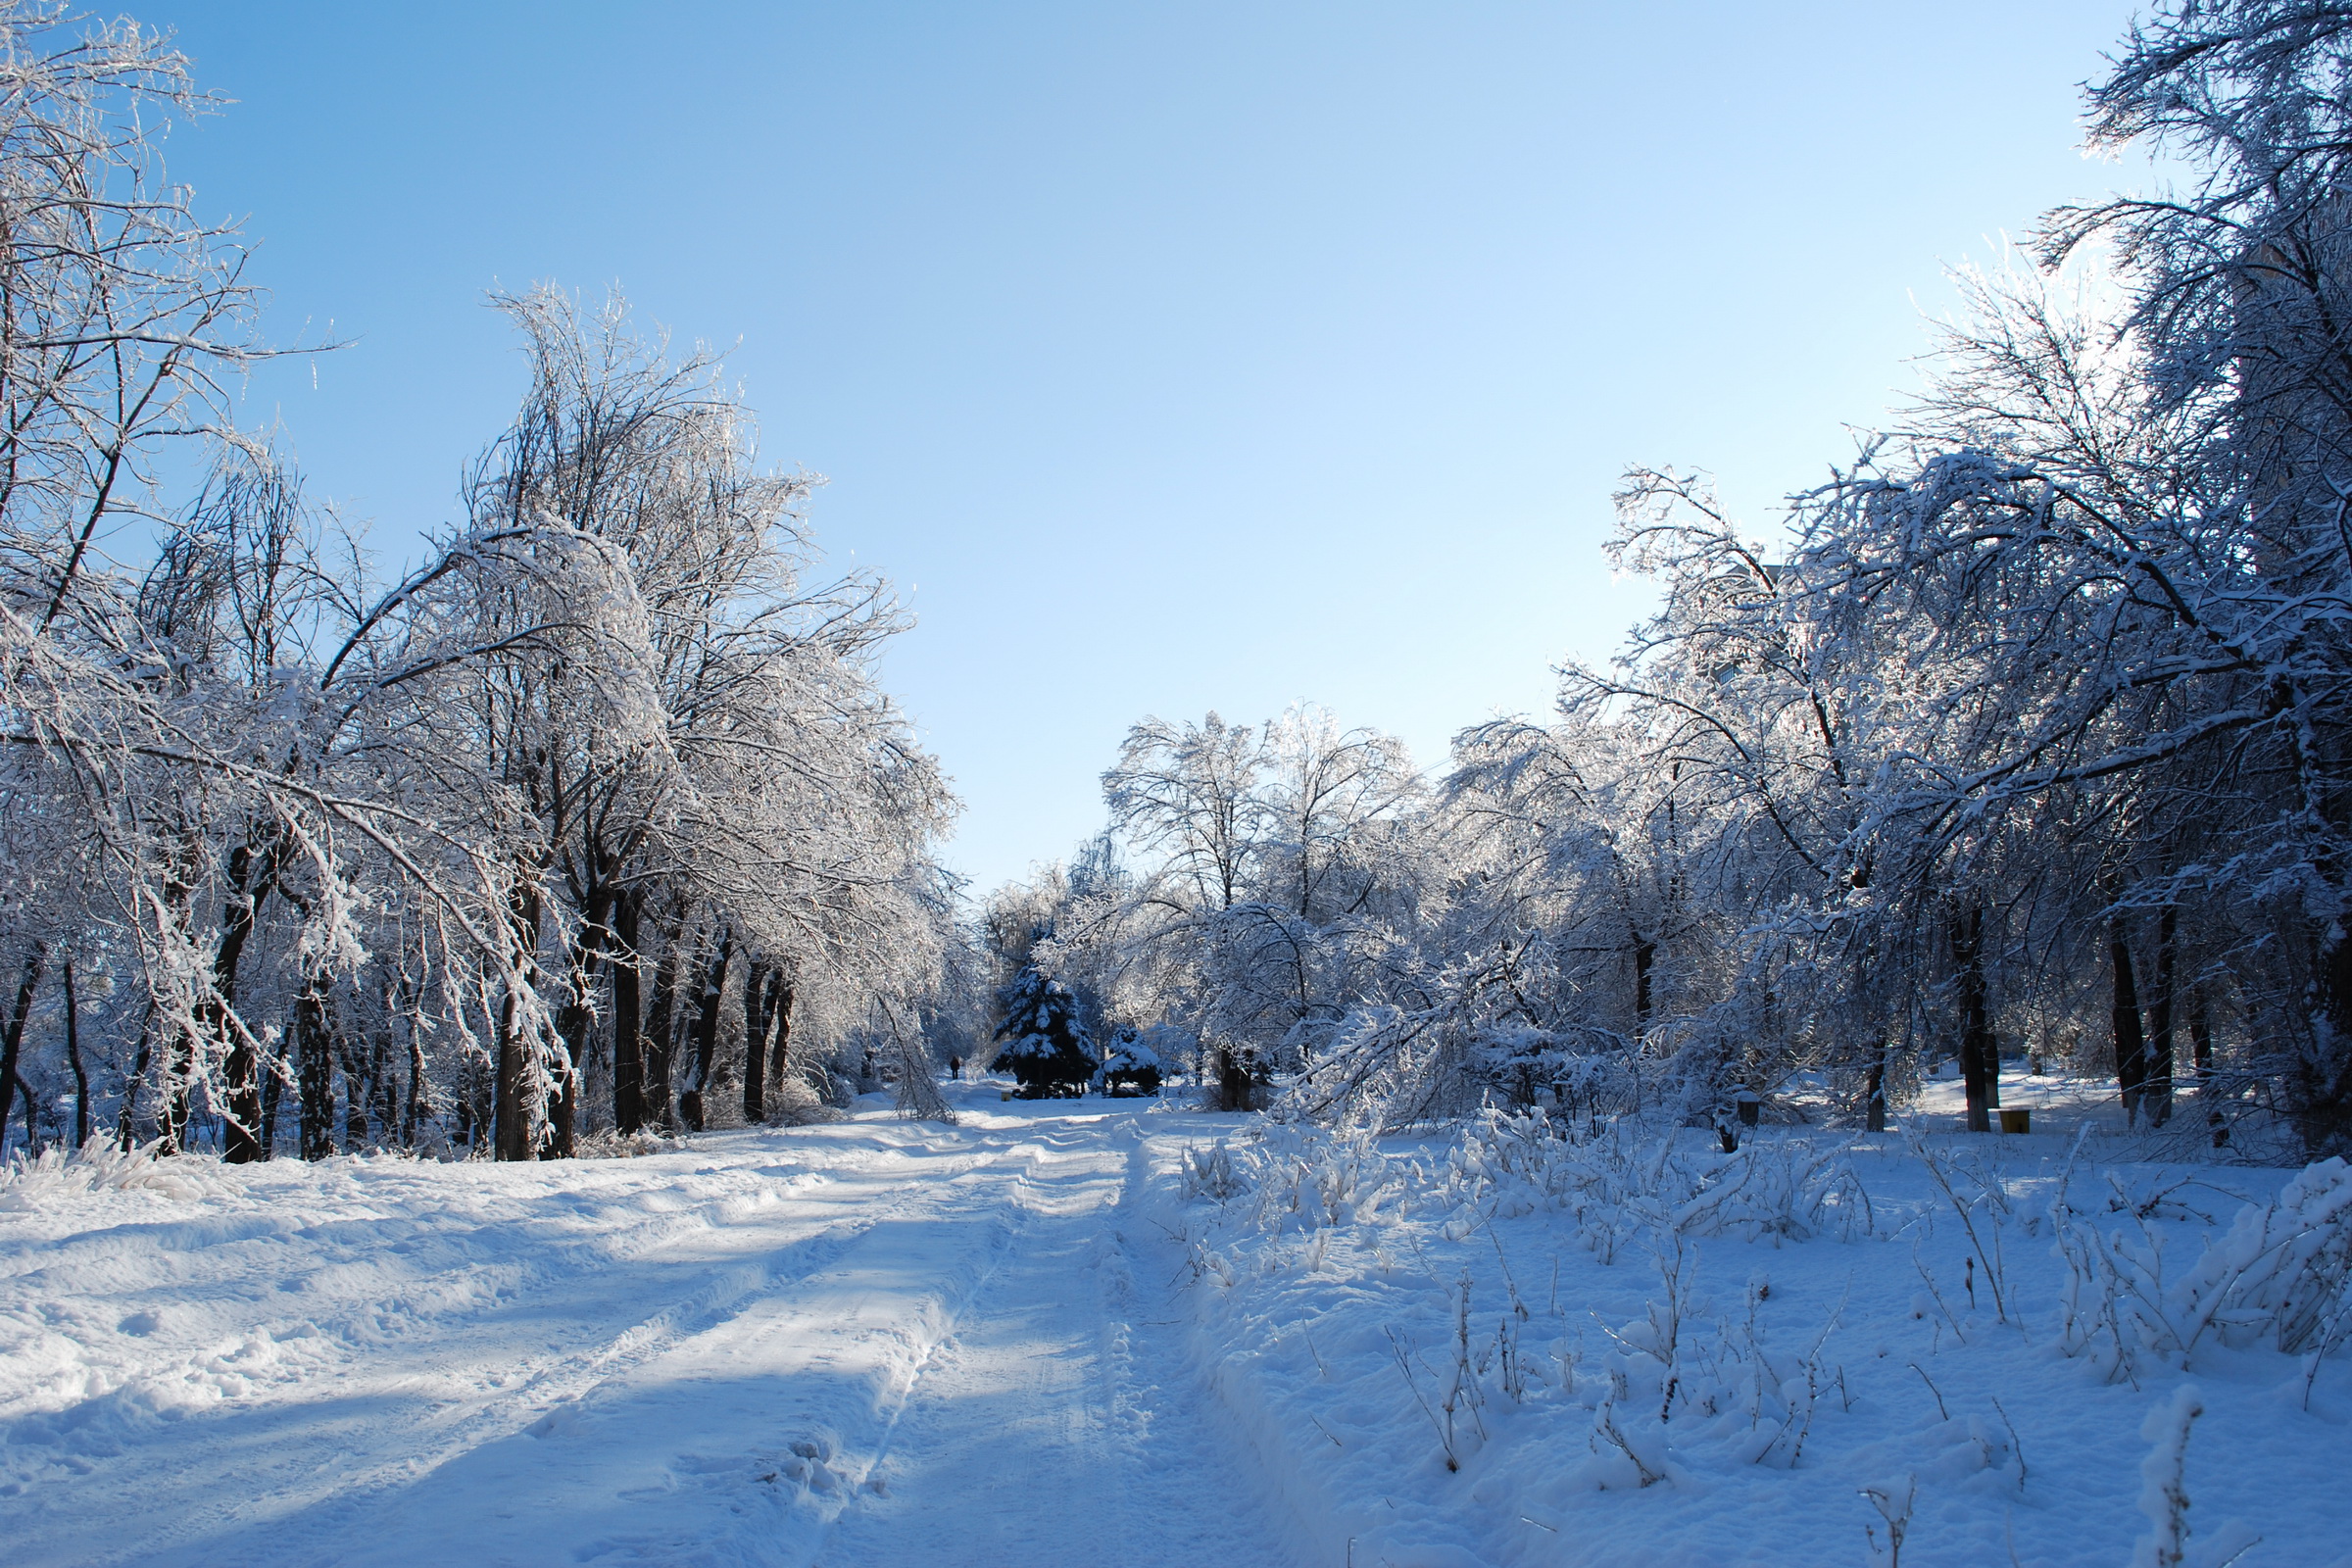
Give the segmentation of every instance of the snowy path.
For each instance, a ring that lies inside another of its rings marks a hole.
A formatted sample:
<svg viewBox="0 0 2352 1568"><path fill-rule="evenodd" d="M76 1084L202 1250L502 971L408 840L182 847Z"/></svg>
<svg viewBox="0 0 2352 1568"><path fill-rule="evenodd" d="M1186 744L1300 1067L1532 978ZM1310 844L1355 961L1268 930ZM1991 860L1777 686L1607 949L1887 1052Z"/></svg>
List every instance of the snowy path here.
<svg viewBox="0 0 2352 1568"><path fill-rule="evenodd" d="M1250 1470L1203 1423L1198 1391L1149 1320L1172 1318L1164 1242L1132 1212L1146 1169L1144 1135L1178 1120L1101 1105L1068 1115L995 1103L992 1092L953 1130L869 1119L836 1127L714 1136L687 1153L552 1167L443 1167L380 1161L206 1174L207 1195L19 1190L0 1221L0 1529L10 1563L368 1563L1058 1564L1287 1562Z"/></svg>
<svg viewBox="0 0 2352 1568"><path fill-rule="evenodd" d="M1156 1375L1136 1363L1135 1342L1171 1338L1169 1326L1138 1325L1150 1298L1171 1317L1165 1291L1138 1290L1129 1202L1143 1185L1142 1142L1131 1127L1059 1139L1053 1192L1032 1198L1029 1226L923 1373L867 1494L845 1516L817 1560L826 1568L922 1568L934 1564L1152 1564L1174 1568L1236 1568L1286 1562L1239 1466L1222 1461L1198 1408L1199 1394L1168 1366Z"/></svg>

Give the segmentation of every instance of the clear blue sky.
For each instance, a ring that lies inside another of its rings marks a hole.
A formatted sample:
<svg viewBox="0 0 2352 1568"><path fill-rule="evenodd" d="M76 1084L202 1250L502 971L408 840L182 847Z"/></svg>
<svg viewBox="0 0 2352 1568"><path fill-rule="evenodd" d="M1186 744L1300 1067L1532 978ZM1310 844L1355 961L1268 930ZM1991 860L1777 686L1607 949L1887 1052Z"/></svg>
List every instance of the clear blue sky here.
<svg viewBox="0 0 2352 1568"><path fill-rule="evenodd" d="M520 364L481 291L548 279L594 292L617 280L650 319L733 348L770 458L828 474L813 516L827 549L895 577L920 618L884 669L968 803L952 858L984 888L1068 850L1101 823L1097 776L1142 714L1259 719L1301 696L1404 737L1428 764L1465 723L1547 707L1558 659L1606 657L1646 600L1601 561L1614 475L1633 461L1709 467L1748 516L1817 476L1909 381L1945 263L1979 257L2054 202L2104 193L2128 172L2077 152L2078 90L2130 14L2103 0L1817 5L398 4L152 1L134 14L175 29L203 80L239 102L172 141L172 165L210 212L250 214L276 338L349 336L355 347L250 385L247 421L282 420L315 487L374 523L389 553L453 516L460 467L499 428L520 388Z"/></svg>

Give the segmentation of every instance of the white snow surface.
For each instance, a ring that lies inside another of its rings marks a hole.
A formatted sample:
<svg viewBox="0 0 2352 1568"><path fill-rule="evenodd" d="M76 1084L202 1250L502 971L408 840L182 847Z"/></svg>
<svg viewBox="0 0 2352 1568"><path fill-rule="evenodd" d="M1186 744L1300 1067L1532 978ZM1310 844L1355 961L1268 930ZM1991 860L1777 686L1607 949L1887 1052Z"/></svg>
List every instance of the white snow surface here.
<svg viewBox="0 0 2352 1568"><path fill-rule="evenodd" d="M1217 1429L1189 1370L1166 1353L1136 1354L1144 1317L1172 1316L1165 1243L1140 1215L1152 1123L1116 1101L1042 1113L986 1086L966 1086L960 1126L909 1123L875 1109L836 1125L706 1136L689 1151L629 1159L499 1166L378 1158L229 1168L191 1159L149 1168L158 1185L93 1192L36 1169L0 1197L0 1558L11 1564L1279 1564L1294 1561L1241 1449Z"/></svg>
<svg viewBox="0 0 2352 1568"><path fill-rule="evenodd" d="M0 1558L11 1564L735 1564L1432 1568L1884 1562L1885 1525L1862 1489L1913 1498L1902 1564L2121 1565L2151 1549L2149 1423L2193 1377L2202 1410L2180 1466L2192 1566L2246 1544L2243 1568L2352 1568L2352 1372L2251 1343L2201 1346L2185 1365L2143 1354L2127 1374L2060 1348L2060 1264L2039 1212L2069 1147L2061 1133L1944 1142L2001 1185L2005 1323L1981 1272L1967 1300L1963 1228L1904 1140L1766 1128L1755 1142L1823 1163L1805 1227L1758 1226L1771 1192L1686 1218L1683 1287L1667 1287L1658 1238L1454 1135L1380 1140L1302 1134L1147 1101L1006 1102L987 1083L950 1086L957 1126L905 1122L871 1101L844 1124L714 1134L648 1157L503 1166L376 1158L227 1168L206 1161L71 1163L0 1179ZM2119 1162L2096 1170L2136 1194L2172 1189L2155 1224L2182 1264L2290 1172ZM1679 1374L1708 1391L1663 1394L1642 1382L1661 1301L1681 1300ZM1696 1132L1669 1152L1700 1176L1730 1168ZM1452 1392L1454 1469L1442 1433Z"/></svg>

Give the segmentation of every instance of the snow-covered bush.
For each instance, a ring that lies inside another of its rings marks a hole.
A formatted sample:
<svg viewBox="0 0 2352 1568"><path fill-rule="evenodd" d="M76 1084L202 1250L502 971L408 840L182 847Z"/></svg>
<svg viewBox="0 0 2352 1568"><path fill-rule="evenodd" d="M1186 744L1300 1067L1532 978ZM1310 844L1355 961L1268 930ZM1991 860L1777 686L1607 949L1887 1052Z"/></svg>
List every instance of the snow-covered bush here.
<svg viewBox="0 0 2352 1568"><path fill-rule="evenodd" d="M1158 1095L1164 1069L1160 1057L1133 1027L1120 1029L1112 1040L1110 1053L1097 1068L1092 1081L1097 1092L1113 1097Z"/></svg>
<svg viewBox="0 0 2352 1568"><path fill-rule="evenodd" d="M164 1151L160 1140L126 1151L110 1138L96 1137L72 1153L53 1146L29 1157L21 1152L11 1155L5 1167L0 1167L0 1210L32 1208L47 1197L66 1192L149 1191L178 1200L193 1200L216 1197L233 1189L217 1160L199 1157L158 1158Z"/></svg>
<svg viewBox="0 0 2352 1568"><path fill-rule="evenodd" d="M1295 1227L1309 1231L1374 1219L1385 1196L1404 1191L1406 1170L1401 1162L1390 1160L1366 1132L1332 1132L1310 1127L1275 1126L1245 1157L1248 1182L1259 1194L1252 1219L1271 1235Z"/></svg>
<svg viewBox="0 0 2352 1568"><path fill-rule="evenodd" d="M2183 1368L2203 1343L2242 1347L2266 1344L2285 1353L2307 1356L2307 1379L2321 1357L2342 1348L2352 1331L2352 1168L2338 1157L2303 1169L2271 1202L2244 1204L2225 1234L2204 1244L2188 1267L2168 1271L2167 1247L2144 1202L2134 1201L2113 1175L2108 1178L2126 1222L2110 1231L2085 1222L2069 1200L2070 1183L2063 1178L2050 1208L2058 1254L2067 1272L2061 1288L2061 1347L2070 1354L2088 1356L2115 1378L2133 1379L2144 1357Z"/></svg>
<svg viewBox="0 0 2352 1568"><path fill-rule="evenodd" d="M1204 1197L1221 1204L1250 1190L1249 1180L1236 1165L1229 1145L1221 1140L1205 1150L1189 1144L1183 1152L1184 1163L1180 1170L1182 1195L1187 1202Z"/></svg>
<svg viewBox="0 0 2352 1568"><path fill-rule="evenodd" d="M1593 1456L1576 1475L1582 1483L1606 1490L1674 1480L1685 1474L1680 1455L1788 1469L1798 1464L1822 1401L1841 1375L1823 1358L1834 1316L1800 1352L1770 1348L1758 1319L1767 1286L1750 1284L1740 1320L1709 1319L1695 1299L1697 1250L1678 1234L1657 1243L1660 1289L1646 1303L1643 1316L1607 1332L1610 1348L1599 1357L1600 1380L1583 1391L1592 1413L1588 1445Z"/></svg>
<svg viewBox="0 0 2352 1568"><path fill-rule="evenodd" d="M666 1138L642 1130L625 1134L612 1129L602 1129L578 1138L575 1148L575 1157L587 1159L633 1158L672 1152L686 1146L680 1141Z"/></svg>
<svg viewBox="0 0 2352 1568"><path fill-rule="evenodd" d="M1570 1214L1579 1235L1605 1261L1642 1228L1676 1236L1803 1239L1829 1231L1848 1241L1871 1230L1871 1206L1839 1145L1823 1148L1799 1139L1752 1139L1729 1156L1688 1149L1669 1131L1648 1140L1632 1121L1614 1121L1588 1138L1539 1112L1516 1113L1489 1110L1475 1120L1446 1155L1446 1195L1505 1218L1545 1208Z"/></svg>

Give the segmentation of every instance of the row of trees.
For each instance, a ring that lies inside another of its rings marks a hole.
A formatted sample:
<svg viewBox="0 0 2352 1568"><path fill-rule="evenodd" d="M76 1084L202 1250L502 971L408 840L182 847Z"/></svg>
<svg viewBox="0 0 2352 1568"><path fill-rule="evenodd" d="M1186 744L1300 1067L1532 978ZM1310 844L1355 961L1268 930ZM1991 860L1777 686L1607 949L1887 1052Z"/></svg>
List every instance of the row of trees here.
<svg viewBox="0 0 2352 1568"><path fill-rule="evenodd" d="M40 0L0 0L0 1134L78 1143L100 1132L245 1160L377 1147L458 1147L512 1159L569 1154L593 1132L699 1127L788 1112L830 1087L836 1058L907 1052L968 1005L970 967L950 882L931 857L955 805L937 766L873 681L871 656L903 619L878 579L823 579L801 516L811 479L766 466L715 359L637 334L618 301L591 313L552 288L495 301L521 336L530 380L516 416L465 475L462 516L404 577L379 581L357 532L315 502L270 442L236 428L222 384L266 356L238 236L200 220L156 155L160 125L211 107L163 39L128 23L75 27Z"/></svg>
<svg viewBox="0 0 2352 1568"><path fill-rule="evenodd" d="M1394 742L1301 711L1267 726L1140 724L1103 784L1113 822L1141 872L1100 867L1009 896L1029 920L1048 903L1050 963L1108 1015L1181 1023L1212 1053L1270 1060L1293 1072L1296 1110L1396 1122L1447 1112L1494 1091L1597 1107L1661 1095L1699 1114L1817 1072L1855 1118L1877 1124L1931 1061L1957 1060L1973 1125L1986 1124L2001 1052L2030 1051L2113 1071L2132 1116L2163 1125L2190 1075L2215 1138L2255 1110L2316 1152L2352 1148L2352 13L2311 0L2176 1L2132 36L2090 97L2093 145L2150 141L2188 172L2183 189L2052 214L2032 268L1962 279L1971 306L1920 406L1793 507L1768 547L1734 525L1698 476L1641 469L1621 494L1617 562L1657 581L1663 605L1611 666L1566 668L1554 723L1494 722L1463 734L1442 786L1424 786Z"/></svg>

